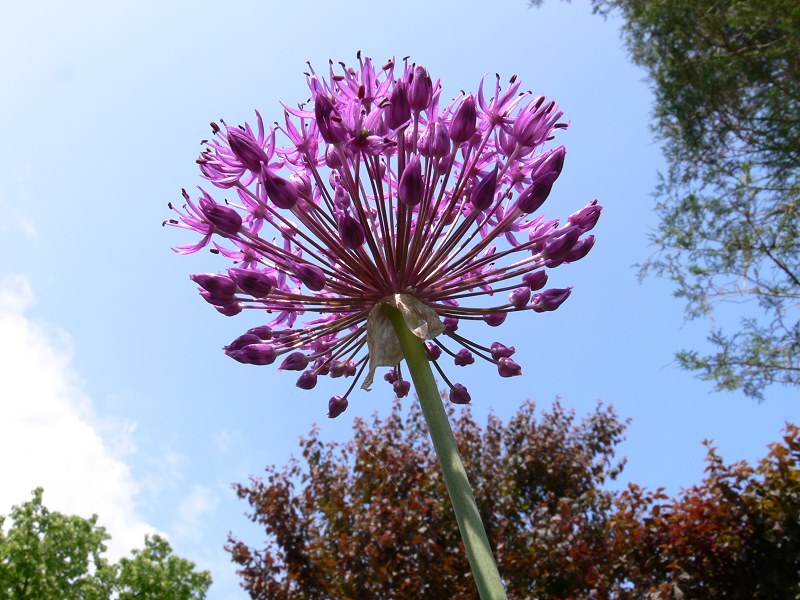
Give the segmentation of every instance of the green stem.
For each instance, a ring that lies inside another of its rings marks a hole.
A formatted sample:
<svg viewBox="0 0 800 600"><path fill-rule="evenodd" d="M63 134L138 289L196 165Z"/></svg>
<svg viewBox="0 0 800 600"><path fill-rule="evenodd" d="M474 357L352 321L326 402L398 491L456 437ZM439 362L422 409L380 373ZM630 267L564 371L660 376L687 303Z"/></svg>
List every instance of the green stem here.
<svg viewBox="0 0 800 600"><path fill-rule="evenodd" d="M465 469L457 449L456 442L439 391L426 355L423 341L409 330L400 312L393 307L384 306L384 314L392 322L405 357L439 461L476 584L482 600L507 600L504 589Z"/></svg>

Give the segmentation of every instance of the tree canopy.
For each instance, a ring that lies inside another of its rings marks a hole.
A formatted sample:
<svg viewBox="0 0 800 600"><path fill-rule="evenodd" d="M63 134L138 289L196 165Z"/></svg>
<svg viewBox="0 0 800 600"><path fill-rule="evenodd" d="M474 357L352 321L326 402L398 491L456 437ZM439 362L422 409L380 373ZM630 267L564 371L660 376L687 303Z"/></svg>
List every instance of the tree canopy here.
<svg viewBox="0 0 800 600"><path fill-rule="evenodd" d="M110 537L103 527L97 525L97 515L87 519L48 510L42 503L43 489L36 488L30 501L11 508L10 527L4 528L5 517L0 516L0 597L10 600L107 600L114 598L121 600L195 600L202 600L212 582L209 571L196 571L194 563L174 555L168 542L158 535L146 536L144 549L132 551L132 558L122 558L117 566L105 559L106 542Z"/></svg>
<svg viewBox="0 0 800 600"><path fill-rule="evenodd" d="M788 426L782 443L773 444L768 456L754 468L744 463L726 465L709 445L707 477L701 483L670 499L661 489L649 491L632 484L622 491L610 491L607 484L621 473L625 461L613 458L616 446L623 438L625 427L611 408L600 406L580 421L556 402L551 410L538 414L529 401L506 424L491 416L482 429L466 409L454 422L456 436L510 599L617 598L621 599L723 597L757 599L795 598L800 586L800 428ZM301 442L303 463L294 459L284 468L268 467L264 476L236 486L237 494L250 504L252 520L264 528L266 542L255 547L231 535L227 548L239 570L243 586L253 599L408 598L475 599L476 592L425 425L415 404L404 418L399 401L385 420L375 415L371 424L357 418L352 441L323 443L316 428Z"/></svg>
<svg viewBox="0 0 800 600"><path fill-rule="evenodd" d="M708 349L686 349L675 355L681 365L716 383L718 389L742 389L748 395L762 399L764 388L773 383L800 384L800 121L800 5L795 0L591 0L596 13L618 12L624 20L623 36L632 60L646 70L655 95L654 130L662 142L668 166L655 192L659 225L651 239L658 251L642 264L642 276L650 272L675 282L675 295L685 300L688 318L707 317L711 323Z"/></svg>

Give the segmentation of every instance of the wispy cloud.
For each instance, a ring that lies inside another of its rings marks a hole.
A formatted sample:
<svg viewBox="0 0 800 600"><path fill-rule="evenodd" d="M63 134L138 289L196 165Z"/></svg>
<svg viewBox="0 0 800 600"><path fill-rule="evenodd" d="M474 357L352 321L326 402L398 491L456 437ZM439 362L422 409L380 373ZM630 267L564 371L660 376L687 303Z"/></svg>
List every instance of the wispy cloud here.
<svg viewBox="0 0 800 600"><path fill-rule="evenodd" d="M135 501L138 488L124 459L132 450L131 436L136 424L116 422L110 418L100 419L94 412L91 399L83 392L80 379L71 367L72 349L68 333L28 317L26 313L34 303L34 294L27 278L21 275L0 276L0 482L0 514L8 514L11 506L28 500L32 489L39 486L45 489L44 502L52 510L87 516L96 513L113 538L109 545L109 556L115 560L132 548L143 546L143 534L154 531L137 512Z"/></svg>
<svg viewBox="0 0 800 600"><path fill-rule="evenodd" d="M195 485L180 503L178 511L179 515L179 521L174 528L178 536L189 539L193 539L202 537L203 524L205 520L214 515L218 507L220 499L219 494L209 487L199 485Z"/></svg>

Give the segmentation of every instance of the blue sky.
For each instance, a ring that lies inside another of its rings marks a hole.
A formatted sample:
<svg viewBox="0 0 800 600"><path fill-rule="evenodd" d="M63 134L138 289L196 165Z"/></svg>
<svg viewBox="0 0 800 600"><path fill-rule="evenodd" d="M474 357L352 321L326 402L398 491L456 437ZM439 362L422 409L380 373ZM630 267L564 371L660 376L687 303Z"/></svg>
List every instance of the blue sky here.
<svg viewBox="0 0 800 600"><path fill-rule="evenodd" d="M683 307L667 282L650 279L639 285L634 265L651 255L646 236L655 227L651 195L663 160L648 128L652 99L642 71L628 63L619 38L619 22L593 16L587 2L550 2L536 11L521 0L485 4L477 2L331 3L96 1L34 1L7 6L0 36L0 113L4 118L0 148L0 497L0 515L42 484L48 507L88 515L96 511L113 536L116 555L141 544L145 530L166 533L178 553L213 571L212 599L245 598L222 546L229 530L252 544L261 540L229 486L297 454L297 439L317 423L324 439L348 440L353 417L388 412L392 400L382 385L353 397L347 413L332 421L325 418L328 397L339 392L336 380L325 380L311 393L296 389L293 376L270 367L245 367L223 356L220 348L257 321L254 315L223 318L198 297L187 275L221 268L208 253L178 257L169 248L187 240L179 231L161 228L169 201L180 202L180 189L202 183L194 162L212 119L241 124L259 108L268 123L282 116L279 100L291 104L307 99L306 60L324 70L328 58L353 63L357 49L378 60L409 55L443 81L445 98L476 87L483 73L518 74L525 87L558 100L572 126L560 139L569 149L565 169L543 210L548 216L565 217L595 197L605 206L593 252L582 262L555 270L550 281L555 287L575 286L572 298L555 313L511 317L503 329L503 342L516 345L524 376L500 381L493 370L474 367L464 373L479 421L491 410L505 419L528 397L546 409L556 396L582 416L602 400L633 420L619 453L629 459L622 479L675 493L702 478L705 437L713 439L726 460L759 459L787 421L800 422L796 391L774 387L761 405L733 392L721 394L676 367L671 354L681 347L702 347L709 322L683 322Z"/></svg>

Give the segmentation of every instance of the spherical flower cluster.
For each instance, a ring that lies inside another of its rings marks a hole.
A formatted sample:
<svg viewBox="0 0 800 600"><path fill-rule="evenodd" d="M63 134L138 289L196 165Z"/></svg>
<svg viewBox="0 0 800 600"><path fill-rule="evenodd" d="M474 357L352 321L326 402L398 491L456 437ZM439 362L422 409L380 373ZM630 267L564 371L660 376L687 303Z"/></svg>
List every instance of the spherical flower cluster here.
<svg viewBox="0 0 800 600"><path fill-rule="evenodd" d="M202 188L194 199L184 191L185 204L165 223L201 234L198 242L175 248L178 253L192 253L212 243L212 251L234 261L227 272L192 275L202 297L228 317L249 308L271 313L270 323L246 331L225 348L225 353L241 363L265 365L280 361L279 370L299 371L298 388L314 389L320 376L353 378L347 391L329 400L329 417L343 413L357 381L368 390L378 366L393 367L384 377L399 397L410 390L399 368L403 356L383 306L399 309L412 332L425 340L429 359L450 389L450 402L467 403L471 398L465 386L449 380L441 364L446 359L458 366L469 366L478 358L493 364L502 378L521 374L521 367L512 357L516 349L498 342L482 345L458 333L462 321L480 321L497 328L511 312L556 310L568 297L572 288L545 288L549 269L583 258L596 241L589 232L602 211L596 200L569 216L564 224L537 214L562 169L566 149L544 147L565 124L556 102L520 90L515 77L503 88L497 76L493 93L485 93L483 79L475 95L463 94L446 104L440 99L442 88L422 66L390 62L379 68L359 55L359 69L331 65L328 77L306 74L311 95L308 105L284 106L284 122L266 129L259 113L254 127L211 123L214 137L206 142L198 161L203 177L229 195L221 202Z"/></svg>

